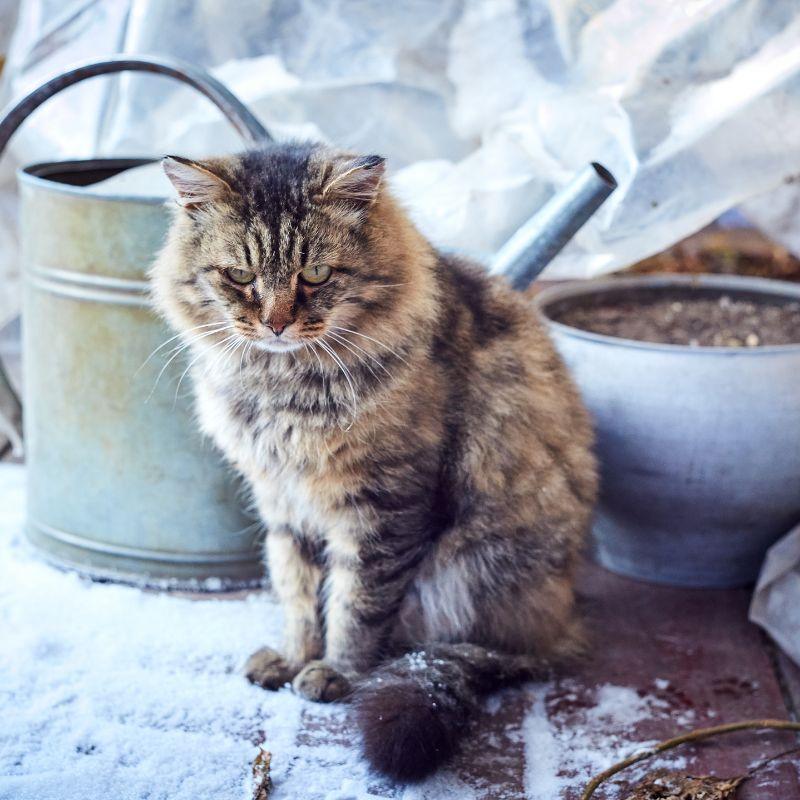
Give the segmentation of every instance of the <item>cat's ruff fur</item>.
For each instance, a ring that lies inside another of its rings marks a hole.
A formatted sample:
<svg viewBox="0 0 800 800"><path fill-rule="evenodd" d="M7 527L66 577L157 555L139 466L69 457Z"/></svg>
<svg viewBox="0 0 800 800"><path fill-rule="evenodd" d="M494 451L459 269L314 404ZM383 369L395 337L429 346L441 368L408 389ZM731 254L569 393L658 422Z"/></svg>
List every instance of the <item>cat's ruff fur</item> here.
<svg viewBox="0 0 800 800"><path fill-rule="evenodd" d="M165 246L151 272L156 307L191 346L191 369L200 424L248 481L267 530L267 559L273 585L286 611L286 641L282 655L266 648L252 656L247 668L250 680L274 689L293 679L296 690L315 700L337 699L352 689L366 755L375 767L394 778L413 779L427 775L453 750L478 695L500 684L531 677L575 654L581 641L573 597L573 571L596 496L596 475L588 417L552 345L523 297L477 267L433 250L382 184L383 160L357 157L312 145L273 145L239 156L195 162L169 158L164 166L182 198ZM332 268L332 276L319 287L302 282L300 271L316 263ZM256 276L246 287L231 282L228 268Z"/></svg>

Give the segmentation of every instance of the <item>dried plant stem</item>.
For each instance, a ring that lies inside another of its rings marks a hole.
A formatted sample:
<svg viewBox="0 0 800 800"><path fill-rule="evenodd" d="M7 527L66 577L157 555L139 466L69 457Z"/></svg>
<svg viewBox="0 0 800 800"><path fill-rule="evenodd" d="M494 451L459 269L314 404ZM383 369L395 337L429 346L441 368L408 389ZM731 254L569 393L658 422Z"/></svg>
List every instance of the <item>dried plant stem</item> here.
<svg viewBox="0 0 800 800"><path fill-rule="evenodd" d="M744 777L743 775L743 779L748 780L752 778L756 773L762 770L774 762L788 756L796 753L800 753L800 747L795 747L781 752L759 763L750 769Z"/></svg>
<svg viewBox="0 0 800 800"><path fill-rule="evenodd" d="M597 788L610 777L627 768L648 758L686 743L699 741L722 734L751 729L770 729L794 731L800 733L800 723L781 720L766 719L744 721L695 730L664 741L652 748L641 751L619 762L596 776L589 783L581 796L581 800L590 800Z"/></svg>

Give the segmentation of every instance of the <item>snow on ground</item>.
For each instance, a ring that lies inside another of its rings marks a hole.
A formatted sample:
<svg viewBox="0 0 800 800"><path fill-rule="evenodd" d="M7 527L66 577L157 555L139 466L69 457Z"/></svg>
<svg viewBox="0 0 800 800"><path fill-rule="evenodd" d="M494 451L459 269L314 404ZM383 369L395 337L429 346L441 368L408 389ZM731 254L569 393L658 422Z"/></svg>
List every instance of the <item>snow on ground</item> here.
<svg viewBox="0 0 800 800"><path fill-rule="evenodd" d="M250 686L238 673L245 658L256 647L280 642L280 613L271 599L260 593L234 600L198 600L107 584L95 584L42 563L20 536L23 512L23 469L6 465L0 470L0 800L246 800L251 763L260 742L273 753L274 800L366 800L381 797L415 800L473 799L519 797L520 787L466 783L447 770L416 787L395 787L370 774L357 752L345 708L319 706L300 701L287 689L272 694ZM524 761L524 792L530 800L556 800L569 787L580 787L591 774L632 751L631 726L648 715L663 713L656 699L643 697L627 687L604 686L594 691L587 708L564 715L551 702L557 689L559 701L569 703L571 688L563 683L528 686L525 719L503 734L509 742L517 742ZM487 717L502 708L504 694L487 700ZM485 733L482 752L490 752L495 734Z"/></svg>
<svg viewBox="0 0 800 800"><path fill-rule="evenodd" d="M558 689L537 686L534 704L522 724L526 748L526 767L525 784L527 800L551 800L565 797L566 790L583 787L590 778L635 752L657 742L636 742L635 725L661 717L676 718L669 704L657 696L643 695L633 688L606 684L590 688L568 681L558 681ZM636 781L644 772L662 767L678 769L686 765L685 757L669 754L627 771L624 777ZM602 797L617 798L618 790L612 783L604 787Z"/></svg>

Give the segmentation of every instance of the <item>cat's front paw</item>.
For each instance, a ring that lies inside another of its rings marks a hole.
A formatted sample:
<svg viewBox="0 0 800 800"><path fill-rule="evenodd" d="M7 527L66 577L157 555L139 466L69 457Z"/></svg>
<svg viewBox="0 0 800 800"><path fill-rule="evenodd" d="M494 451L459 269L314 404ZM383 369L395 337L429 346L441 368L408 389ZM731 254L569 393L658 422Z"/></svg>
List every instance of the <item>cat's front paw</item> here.
<svg viewBox="0 0 800 800"><path fill-rule="evenodd" d="M307 699L316 702L334 702L342 699L348 695L352 689L351 683L346 677L324 662L319 660L309 662L296 676L293 681L293 688L298 694Z"/></svg>
<svg viewBox="0 0 800 800"><path fill-rule="evenodd" d="M244 667L244 673L247 679L252 683L268 690L276 690L291 682L301 669L290 665L281 654L269 647L263 647L253 653L248 659Z"/></svg>

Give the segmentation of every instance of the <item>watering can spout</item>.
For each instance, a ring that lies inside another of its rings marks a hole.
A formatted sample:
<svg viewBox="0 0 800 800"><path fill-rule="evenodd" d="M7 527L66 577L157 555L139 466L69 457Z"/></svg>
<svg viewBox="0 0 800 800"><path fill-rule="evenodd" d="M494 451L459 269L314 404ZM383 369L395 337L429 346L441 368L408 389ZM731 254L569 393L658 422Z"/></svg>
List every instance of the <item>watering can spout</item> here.
<svg viewBox="0 0 800 800"><path fill-rule="evenodd" d="M490 268L491 275L505 275L515 289L525 290L617 187L616 179L608 169L598 162L592 162L546 203L536 214L523 224L500 250Z"/></svg>

